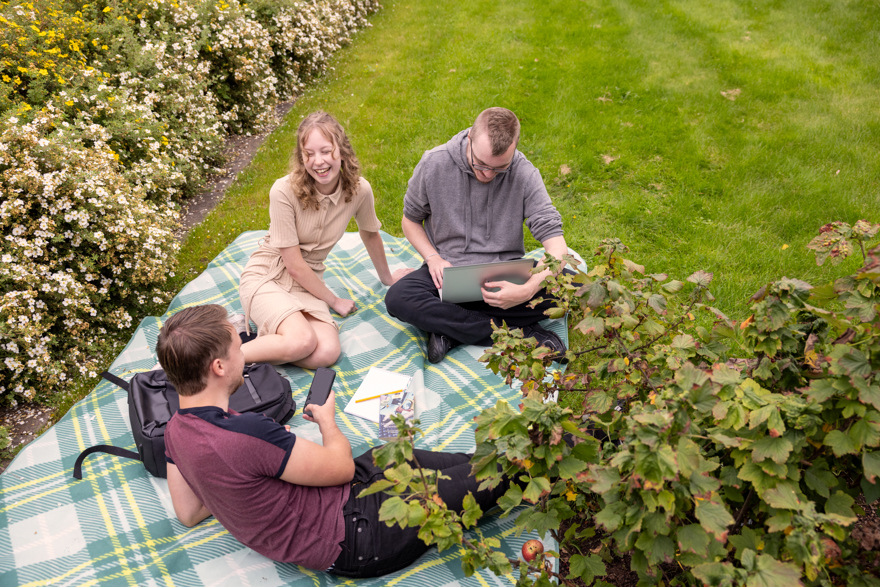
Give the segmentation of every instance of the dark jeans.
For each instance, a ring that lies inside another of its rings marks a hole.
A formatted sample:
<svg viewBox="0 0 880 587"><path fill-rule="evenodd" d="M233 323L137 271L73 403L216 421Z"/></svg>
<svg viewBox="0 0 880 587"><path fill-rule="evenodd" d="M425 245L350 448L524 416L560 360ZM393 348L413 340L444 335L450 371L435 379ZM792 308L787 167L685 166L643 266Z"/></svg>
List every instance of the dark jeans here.
<svg viewBox="0 0 880 587"><path fill-rule="evenodd" d="M548 299L531 309L527 302L505 310L480 301L457 304L441 301L427 265L423 264L419 269L407 275L389 288L384 301L389 315L431 333L441 334L461 343L491 346L492 319L499 327L504 320L511 327L520 328L534 324L546 318L544 311L556 305L551 296L543 288L537 295Z"/></svg>
<svg viewBox="0 0 880 587"><path fill-rule="evenodd" d="M397 571L411 565L430 548L418 537L419 527L400 528L396 523L390 527L379 519L379 510L383 502L391 497L383 492L360 498L358 494L375 481L384 478L383 471L373 464L372 449L354 459L356 468L348 502L343 507L345 522L345 539L342 545L343 550L329 572L336 575L354 578L376 577ZM505 481L493 490L477 491L478 482L471 476L470 455L459 453L444 453L416 449L413 454L423 468L439 470L451 479L439 481L439 495L450 509L460 512L465 495L471 491L484 512L493 507L500 496L505 493L509 484Z"/></svg>

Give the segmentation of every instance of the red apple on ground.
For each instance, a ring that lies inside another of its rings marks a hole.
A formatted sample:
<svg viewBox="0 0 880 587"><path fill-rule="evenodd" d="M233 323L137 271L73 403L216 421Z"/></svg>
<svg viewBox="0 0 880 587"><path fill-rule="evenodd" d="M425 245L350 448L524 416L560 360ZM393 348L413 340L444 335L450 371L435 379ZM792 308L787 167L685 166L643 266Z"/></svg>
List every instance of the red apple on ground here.
<svg viewBox="0 0 880 587"><path fill-rule="evenodd" d="M523 559L527 562L531 562L539 555L544 552L544 545L539 540L531 539L524 543L522 550Z"/></svg>

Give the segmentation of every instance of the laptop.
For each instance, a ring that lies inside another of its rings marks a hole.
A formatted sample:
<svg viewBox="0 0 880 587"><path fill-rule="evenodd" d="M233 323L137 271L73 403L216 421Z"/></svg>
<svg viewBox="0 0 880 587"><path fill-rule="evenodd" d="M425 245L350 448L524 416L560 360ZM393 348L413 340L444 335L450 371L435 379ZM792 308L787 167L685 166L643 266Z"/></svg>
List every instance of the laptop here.
<svg viewBox="0 0 880 587"><path fill-rule="evenodd" d="M529 280L534 263L533 259L515 259L513 260L444 268L443 279L443 286L439 291L441 301L455 303L478 301L483 299L481 288L483 283L490 281L506 281L519 285L523 284Z"/></svg>

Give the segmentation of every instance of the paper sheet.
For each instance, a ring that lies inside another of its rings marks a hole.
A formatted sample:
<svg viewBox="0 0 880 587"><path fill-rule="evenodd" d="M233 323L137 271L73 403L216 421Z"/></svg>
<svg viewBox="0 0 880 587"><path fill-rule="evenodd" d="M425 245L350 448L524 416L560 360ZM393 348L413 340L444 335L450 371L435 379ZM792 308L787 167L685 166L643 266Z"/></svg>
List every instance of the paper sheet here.
<svg viewBox="0 0 880 587"><path fill-rule="evenodd" d="M357 400L405 389L410 380L411 376L386 370L378 367L372 367L349 402L344 409L346 413L370 420L375 423L379 423L379 409L380 401L379 397L366 401L358 403Z"/></svg>

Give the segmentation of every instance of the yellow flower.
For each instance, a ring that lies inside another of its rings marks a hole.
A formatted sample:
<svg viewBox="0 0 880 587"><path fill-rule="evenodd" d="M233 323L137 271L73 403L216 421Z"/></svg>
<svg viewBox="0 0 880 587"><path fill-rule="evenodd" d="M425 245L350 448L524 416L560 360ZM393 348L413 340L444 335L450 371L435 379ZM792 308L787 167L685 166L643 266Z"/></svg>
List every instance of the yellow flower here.
<svg viewBox="0 0 880 587"><path fill-rule="evenodd" d="M523 467L528 470L529 469L533 466L533 464L529 459L525 459L523 462Z"/></svg>
<svg viewBox="0 0 880 587"><path fill-rule="evenodd" d="M71 100L64 103L68 106L73 106L74 104L75 103Z"/></svg>
<svg viewBox="0 0 880 587"><path fill-rule="evenodd" d="M565 493L565 496L568 501L575 501L577 497L577 495L573 490L569 488Z"/></svg>
<svg viewBox="0 0 880 587"><path fill-rule="evenodd" d="M108 6L103 9L104 14L105 13L109 12L113 9L109 6Z"/></svg>
<svg viewBox="0 0 880 587"><path fill-rule="evenodd" d="M48 71L45 69L40 69L39 68L38 73L44 76L48 76Z"/></svg>
<svg viewBox="0 0 880 587"><path fill-rule="evenodd" d="M7 75L3 74L2 79L3 82L9 83L13 80Z"/></svg>
<svg viewBox="0 0 880 587"><path fill-rule="evenodd" d="M18 66L17 69L19 72L24 73L28 73L28 71L27 69L20 66Z"/></svg>

